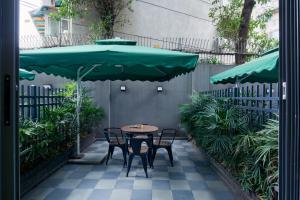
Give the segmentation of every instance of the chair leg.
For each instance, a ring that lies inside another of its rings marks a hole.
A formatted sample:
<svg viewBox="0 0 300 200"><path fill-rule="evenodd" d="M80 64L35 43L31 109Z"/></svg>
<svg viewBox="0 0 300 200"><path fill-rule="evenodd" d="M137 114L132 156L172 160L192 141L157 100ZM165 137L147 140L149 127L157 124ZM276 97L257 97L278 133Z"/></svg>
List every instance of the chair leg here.
<svg viewBox="0 0 300 200"><path fill-rule="evenodd" d="M112 157L114 152L114 148L116 147L112 146L111 155L111 159Z"/></svg>
<svg viewBox="0 0 300 200"><path fill-rule="evenodd" d="M170 146L166 148L168 152L171 165L173 168L173 157L172 150L171 146Z"/></svg>
<svg viewBox="0 0 300 200"><path fill-rule="evenodd" d="M123 166L124 168L127 164L127 155L126 146L123 146L122 149L123 157L124 161Z"/></svg>
<svg viewBox="0 0 300 200"><path fill-rule="evenodd" d="M134 155L135 154L130 154L129 157L127 168L127 172L126 176L128 177L128 176L131 166Z"/></svg>
<svg viewBox="0 0 300 200"><path fill-rule="evenodd" d="M152 152L153 150L152 155L151 161L152 169L154 167L153 163L154 164L155 155L156 157L157 148L153 148Z"/></svg>
<svg viewBox="0 0 300 200"><path fill-rule="evenodd" d="M148 158L148 162L151 169L152 167L152 155L153 149L151 148L149 148L148 152L148 157L147 155Z"/></svg>
<svg viewBox="0 0 300 200"><path fill-rule="evenodd" d="M146 178L148 178L147 167L147 154L142 154L141 156L140 154L143 166L146 176Z"/></svg>
<svg viewBox="0 0 300 200"><path fill-rule="evenodd" d="M112 148L113 147L109 146L108 152L106 160L106 165L107 165L111 154L111 150Z"/></svg>

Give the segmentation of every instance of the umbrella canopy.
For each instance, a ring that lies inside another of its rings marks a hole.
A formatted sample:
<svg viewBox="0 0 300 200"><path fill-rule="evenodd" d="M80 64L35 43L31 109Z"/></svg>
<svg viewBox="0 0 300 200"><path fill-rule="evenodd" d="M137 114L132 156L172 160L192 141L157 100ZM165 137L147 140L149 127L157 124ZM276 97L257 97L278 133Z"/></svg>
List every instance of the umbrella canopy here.
<svg viewBox="0 0 300 200"><path fill-rule="evenodd" d="M38 72L43 72L47 74L59 75L70 79L77 80L77 72L79 68L83 68L82 73L87 70L93 67L92 72L87 74L82 79L83 81L114 80L167 81L174 77L191 71L195 69L198 59L198 55L153 48L149 48L140 46L124 45L83 45L79 46L75 46L50 48L20 51L20 67L30 70L34 70Z"/></svg>
<svg viewBox="0 0 300 200"><path fill-rule="evenodd" d="M210 78L210 83L214 84L222 83L221 84L240 82L238 83L255 82L278 82L278 71L279 57L279 53L278 48L265 53L260 57L256 59L220 73L215 75Z"/></svg>
<svg viewBox="0 0 300 200"><path fill-rule="evenodd" d="M145 47L139 46L135 46L136 42L132 41L116 39L110 40L100 40L94 45L87 45L63 47L28 50L20 51L20 67L30 70L34 70L38 72L42 72L49 74L57 75L71 79L77 80L77 155L80 155L80 135L79 131L80 123L81 91L81 81L114 80L166 81L174 77L194 70L197 64L199 55Z"/></svg>
<svg viewBox="0 0 300 200"><path fill-rule="evenodd" d="M20 80L25 80L23 79L29 80L31 81L35 79L35 74L27 71L23 69L19 69L19 76Z"/></svg>

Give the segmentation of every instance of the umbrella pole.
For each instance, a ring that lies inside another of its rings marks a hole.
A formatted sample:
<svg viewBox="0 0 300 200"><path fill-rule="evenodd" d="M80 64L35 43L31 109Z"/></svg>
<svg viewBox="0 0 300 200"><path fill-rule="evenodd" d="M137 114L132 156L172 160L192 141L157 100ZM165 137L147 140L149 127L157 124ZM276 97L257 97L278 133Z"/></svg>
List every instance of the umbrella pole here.
<svg viewBox="0 0 300 200"><path fill-rule="evenodd" d="M82 70L85 67L80 67L77 71L77 82L76 86L77 91L76 114L77 129L76 132L77 137L76 140L77 144L76 153L76 157L81 157L80 154L80 119L81 101L81 84L82 78L83 78L87 75L94 69L99 66L102 66L98 64L96 64L85 70L82 75L80 75Z"/></svg>
<svg viewBox="0 0 300 200"><path fill-rule="evenodd" d="M77 92L76 113L76 121L77 123L76 138L77 136L76 141L77 145L76 150L76 156L79 156L80 154L80 110L81 104L80 106L81 98L81 81L80 72L82 68L79 68L77 72L77 79L76 86Z"/></svg>

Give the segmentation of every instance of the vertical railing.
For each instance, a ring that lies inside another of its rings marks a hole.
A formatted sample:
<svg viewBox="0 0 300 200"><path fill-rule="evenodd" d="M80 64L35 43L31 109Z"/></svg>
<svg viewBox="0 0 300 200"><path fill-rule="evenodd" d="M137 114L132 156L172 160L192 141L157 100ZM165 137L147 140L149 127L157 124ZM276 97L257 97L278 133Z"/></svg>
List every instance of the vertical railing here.
<svg viewBox="0 0 300 200"><path fill-rule="evenodd" d="M34 86L27 86L26 89L24 85L21 85L20 93L19 98L19 112L20 118L21 120L30 119L34 121L39 121L45 114L45 112L46 108L52 110L58 107L63 102L65 90L60 88L55 88L51 89L42 87Z"/></svg>
<svg viewBox="0 0 300 200"><path fill-rule="evenodd" d="M279 110L278 105L279 98L278 93L278 84L267 83L263 84L252 84L242 85L238 87L226 88L218 90L206 91L202 93L209 95L217 99L222 98L227 98L229 99L228 103L234 106L239 109L242 115L247 115L252 124L261 124L267 121L266 120L274 117L274 114L278 114Z"/></svg>

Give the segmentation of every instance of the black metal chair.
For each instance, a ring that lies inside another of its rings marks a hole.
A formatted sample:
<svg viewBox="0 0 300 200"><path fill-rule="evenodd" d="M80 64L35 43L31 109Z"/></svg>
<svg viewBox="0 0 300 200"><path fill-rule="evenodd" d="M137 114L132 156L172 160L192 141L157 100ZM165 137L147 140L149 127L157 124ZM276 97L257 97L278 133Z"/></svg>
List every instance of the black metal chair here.
<svg viewBox="0 0 300 200"><path fill-rule="evenodd" d="M106 160L106 166L110 157L111 159L114 152L114 148L117 147L121 148L122 150L124 161L123 166L125 167L127 164L127 156L126 158L127 150L127 144L122 131L120 128L105 128L104 131L105 136L108 143L109 143L108 154Z"/></svg>
<svg viewBox="0 0 300 200"><path fill-rule="evenodd" d="M148 162L151 169L153 167L152 162L152 153L153 147L152 149L153 143L153 133L150 133L146 135L136 135L133 133L126 133L127 138L127 142L126 142L128 145L128 140L129 142L132 138L136 138L145 139L145 141L148 147ZM128 153L129 155L129 151L127 151Z"/></svg>
<svg viewBox="0 0 300 200"><path fill-rule="evenodd" d="M154 140L153 145L152 163L152 168L153 166L153 165L157 150L160 148L162 148L166 149L169 155L170 162L172 167L173 167L173 160L172 145L174 141L176 134L176 129L163 129L160 134L158 140Z"/></svg>
<svg viewBox="0 0 300 200"><path fill-rule="evenodd" d="M142 161L143 167L147 178L148 178L147 167L147 160L149 148L148 146L143 146L142 144L143 142L147 143L148 139L135 137L131 137L133 138L130 138L130 145L128 148L129 153L129 157L127 169L127 176L126 174L127 178L131 167L132 161L135 156L140 156Z"/></svg>

